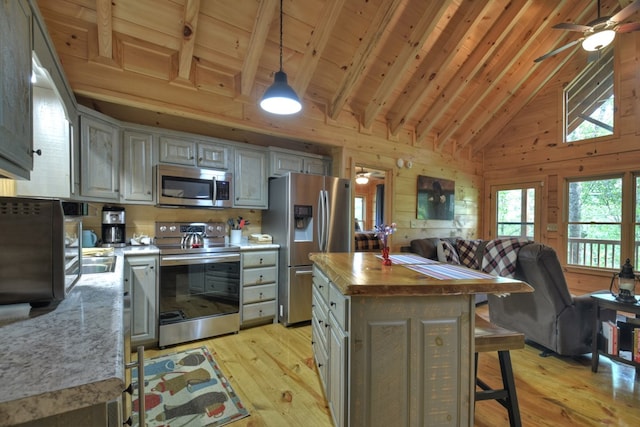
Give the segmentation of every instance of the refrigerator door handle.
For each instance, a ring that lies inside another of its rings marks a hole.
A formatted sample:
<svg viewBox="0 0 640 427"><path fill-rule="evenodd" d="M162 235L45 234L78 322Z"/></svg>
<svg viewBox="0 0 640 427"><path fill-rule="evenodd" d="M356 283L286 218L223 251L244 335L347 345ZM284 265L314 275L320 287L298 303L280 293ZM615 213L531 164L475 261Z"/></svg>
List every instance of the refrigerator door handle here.
<svg viewBox="0 0 640 427"><path fill-rule="evenodd" d="M318 204L317 208L318 212L317 224L316 226L319 249L322 253L324 250L323 245L324 231L323 226L324 228L324 222L323 220L324 216L324 212L323 193L321 189L318 194Z"/></svg>
<svg viewBox="0 0 640 427"><path fill-rule="evenodd" d="M324 195L323 199L324 203L324 247L323 251L328 252L328 245L330 225L330 216L329 195L328 191L324 189L323 193Z"/></svg>

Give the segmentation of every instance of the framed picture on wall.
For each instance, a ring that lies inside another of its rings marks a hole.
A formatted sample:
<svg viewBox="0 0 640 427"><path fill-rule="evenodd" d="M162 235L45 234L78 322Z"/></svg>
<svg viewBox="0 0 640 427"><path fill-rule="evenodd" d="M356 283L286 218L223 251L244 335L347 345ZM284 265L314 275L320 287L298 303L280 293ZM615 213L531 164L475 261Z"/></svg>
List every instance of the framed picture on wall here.
<svg viewBox="0 0 640 427"><path fill-rule="evenodd" d="M454 216L455 194L455 182L456 181L419 175L417 183L417 219L426 220L430 220L434 219L441 220L453 220Z"/></svg>

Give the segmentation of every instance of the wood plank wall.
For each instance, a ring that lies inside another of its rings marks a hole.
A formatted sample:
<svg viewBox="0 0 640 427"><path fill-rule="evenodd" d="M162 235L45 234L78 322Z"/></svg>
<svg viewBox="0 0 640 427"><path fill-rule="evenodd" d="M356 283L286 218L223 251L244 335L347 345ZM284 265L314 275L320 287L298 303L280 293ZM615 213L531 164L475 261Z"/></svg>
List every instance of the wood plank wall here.
<svg viewBox="0 0 640 427"><path fill-rule="evenodd" d="M562 144L562 99L563 87L571 81L585 63L585 55L577 53L560 72L549 83L510 123L496 138L497 142L485 152L485 193L483 201L484 211L488 213L488 189L491 185L538 180L545 182L543 189L545 202L542 207L542 242L555 248L564 264L566 260L565 252L566 242L564 215L565 196L564 191L566 179L640 170L640 108L638 98L640 91L640 69L638 65L640 50L640 34L630 33L617 37L615 43L616 109L615 134L610 137L570 144ZM579 272L575 269L566 269L566 277L570 287L575 293L586 292L608 288L611 275ZM482 226L483 233L488 234L490 226L486 220Z"/></svg>

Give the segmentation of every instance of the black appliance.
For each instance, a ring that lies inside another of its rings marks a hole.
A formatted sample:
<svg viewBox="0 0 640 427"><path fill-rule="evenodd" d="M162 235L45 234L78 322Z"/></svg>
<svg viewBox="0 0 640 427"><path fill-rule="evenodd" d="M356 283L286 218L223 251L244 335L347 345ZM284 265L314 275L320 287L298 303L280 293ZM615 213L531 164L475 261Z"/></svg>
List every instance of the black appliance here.
<svg viewBox="0 0 640 427"><path fill-rule="evenodd" d="M78 240L83 226L79 218L69 218L65 220L61 200L11 197L0 197L0 231L2 238L0 245L0 304L29 303L33 305L44 305L64 299L80 276L81 250Z"/></svg>
<svg viewBox="0 0 640 427"><path fill-rule="evenodd" d="M240 319L240 255L238 247L225 244L225 223L157 222L155 241L160 251L159 302L159 346L162 347L239 331Z"/></svg>
<svg viewBox="0 0 640 427"><path fill-rule="evenodd" d="M125 231L126 227L125 216L125 211L123 207L115 206L104 206L102 210L102 246L109 247L122 247L126 246Z"/></svg>

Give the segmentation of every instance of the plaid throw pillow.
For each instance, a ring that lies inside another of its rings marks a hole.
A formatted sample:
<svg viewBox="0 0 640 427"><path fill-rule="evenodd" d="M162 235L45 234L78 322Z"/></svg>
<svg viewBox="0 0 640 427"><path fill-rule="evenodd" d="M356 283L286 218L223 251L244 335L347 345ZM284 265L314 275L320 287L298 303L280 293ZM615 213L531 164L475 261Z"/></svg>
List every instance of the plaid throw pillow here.
<svg viewBox="0 0 640 427"><path fill-rule="evenodd" d="M480 267L480 261L478 260L477 253L479 247L483 240L469 240L459 239L456 243L458 255L461 264L469 268L478 270Z"/></svg>
<svg viewBox="0 0 640 427"><path fill-rule="evenodd" d="M452 244L445 240L441 240L438 244L437 251L439 261L451 264L455 264L459 265L460 261L456 250Z"/></svg>
<svg viewBox="0 0 640 427"><path fill-rule="evenodd" d="M530 242L524 239L511 238L513 239L497 239L489 241L485 248L482 264L482 271L490 274L504 277L513 278L515 274L517 257L519 249Z"/></svg>

